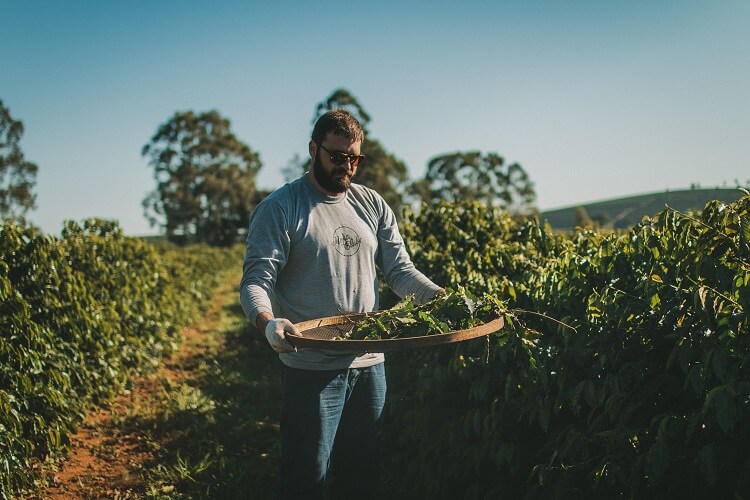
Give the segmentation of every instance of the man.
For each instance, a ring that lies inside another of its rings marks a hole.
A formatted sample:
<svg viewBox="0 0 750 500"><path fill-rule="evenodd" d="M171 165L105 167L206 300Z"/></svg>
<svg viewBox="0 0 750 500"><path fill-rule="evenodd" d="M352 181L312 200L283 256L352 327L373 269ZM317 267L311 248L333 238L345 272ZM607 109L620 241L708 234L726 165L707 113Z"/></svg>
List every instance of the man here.
<svg viewBox="0 0 750 500"><path fill-rule="evenodd" d="M330 464L332 480L330 487L334 498L368 498L375 494L379 462L378 439L386 390L384 354L344 354L316 349L294 348L285 337L286 333L297 333L294 322L347 313L369 312L378 309L378 283L376 267L380 269L388 284L400 296L413 295L422 303L445 291L415 269L406 251L393 212L375 191L351 182L364 160L361 148L364 138L362 126L346 110L336 109L323 114L315 124L308 148L312 161L309 172L273 192L259 204L251 215L240 295L244 311L278 353L282 364L283 406L281 419L282 457L279 498L322 499Z"/></svg>

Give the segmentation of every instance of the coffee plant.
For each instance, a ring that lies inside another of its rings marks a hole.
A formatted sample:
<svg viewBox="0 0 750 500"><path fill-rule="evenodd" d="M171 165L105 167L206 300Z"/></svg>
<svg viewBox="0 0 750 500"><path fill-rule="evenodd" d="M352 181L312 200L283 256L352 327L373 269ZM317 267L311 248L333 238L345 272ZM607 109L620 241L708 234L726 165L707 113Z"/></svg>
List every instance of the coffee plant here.
<svg viewBox="0 0 750 500"><path fill-rule="evenodd" d="M444 286L463 286L475 293L493 293L520 318L489 339L389 355L389 402L387 437L398 456L386 467L387 488L397 498L531 498L744 498L750 496L750 351L748 343L750 296L750 196L746 192L735 204L710 203L699 213L681 213L667 209L623 233L578 230L572 234L558 234L534 220L514 220L506 214L474 204L442 205L407 215L403 232L416 266Z"/></svg>
<svg viewBox="0 0 750 500"><path fill-rule="evenodd" d="M406 215L401 229L416 266L440 284L473 297L493 297L507 323L497 334L450 345L388 354L389 392L385 435L391 451L383 485L388 498L482 499L655 498L750 498L750 352L748 342L750 295L750 193L731 204L711 202L700 211L686 214L667 209L627 231L607 232L581 229L569 234L557 233L533 219L516 220L503 212L474 203L440 204ZM92 404L106 400L138 374L153 369L177 344L181 327L197 318L223 272L241 263L241 252L199 246L182 249L125 237L115 223L93 220L66 225L60 238L47 236L35 229L6 222L0 230L0 497L11 498L38 481L38 464L63 456L71 433Z"/></svg>
<svg viewBox="0 0 750 500"><path fill-rule="evenodd" d="M137 374L153 369L164 355L172 351L178 341L180 328L198 317L222 273L236 264L240 257L236 252L199 246L182 249L168 245L151 245L139 239L125 237L116 223L92 219L81 224L67 223L60 238L44 235L36 229L8 222L0 227L0 392L0 497L9 498L38 481L38 464L60 458L68 447L70 434L91 406L110 397Z"/></svg>
<svg viewBox="0 0 750 500"><path fill-rule="evenodd" d="M389 309L356 321L352 330L343 336L342 340L378 340L398 338L416 337L447 333L470 328L486 323L507 313L505 306L490 295L478 297L460 286L456 289L449 289L425 304L417 304L412 297L407 297Z"/></svg>

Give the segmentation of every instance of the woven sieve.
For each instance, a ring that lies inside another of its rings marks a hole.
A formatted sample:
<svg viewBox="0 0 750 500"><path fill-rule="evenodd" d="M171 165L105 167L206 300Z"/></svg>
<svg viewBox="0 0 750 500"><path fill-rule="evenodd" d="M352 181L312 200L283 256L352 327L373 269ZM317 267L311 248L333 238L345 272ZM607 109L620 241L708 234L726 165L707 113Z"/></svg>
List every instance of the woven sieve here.
<svg viewBox="0 0 750 500"><path fill-rule="evenodd" d="M300 332L301 336L287 334L287 339L297 347L302 347L332 350L344 353L389 352L413 348L420 348L463 341L487 335L498 331L504 327L504 321L501 317L472 328L427 336L374 340L342 340L343 336L352 330L357 322L373 313L322 318L300 322L295 325Z"/></svg>

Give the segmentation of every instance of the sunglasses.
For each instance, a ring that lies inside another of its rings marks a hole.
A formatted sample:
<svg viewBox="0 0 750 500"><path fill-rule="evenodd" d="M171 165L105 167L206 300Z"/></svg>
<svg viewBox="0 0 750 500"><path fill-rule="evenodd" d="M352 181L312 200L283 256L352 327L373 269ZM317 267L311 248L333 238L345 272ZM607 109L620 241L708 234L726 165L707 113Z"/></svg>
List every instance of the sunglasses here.
<svg viewBox="0 0 750 500"><path fill-rule="evenodd" d="M334 165L339 166L343 165L348 161L352 167L357 167L365 160L365 155L351 155L346 153L340 152L332 152L326 148L321 144L320 148L324 150L329 154L330 160Z"/></svg>

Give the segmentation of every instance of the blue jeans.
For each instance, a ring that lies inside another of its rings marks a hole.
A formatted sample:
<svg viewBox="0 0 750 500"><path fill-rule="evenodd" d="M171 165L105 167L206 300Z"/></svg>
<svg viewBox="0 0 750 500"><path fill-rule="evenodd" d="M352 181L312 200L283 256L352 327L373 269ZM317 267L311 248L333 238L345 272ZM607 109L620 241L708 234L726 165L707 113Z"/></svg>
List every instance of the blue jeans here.
<svg viewBox="0 0 750 500"><path fill-rule="evenodd" d="M281 420L282 444L281 474L277 498L285 500L297 499L314 500L323 498L326 487L330 488L331 497L352 499L375 498L380 464L380 435L386 391L385 367L383 363L366 368L318 371L295 369L284 365L282 373L283 391L283 406Z"/></svg>

